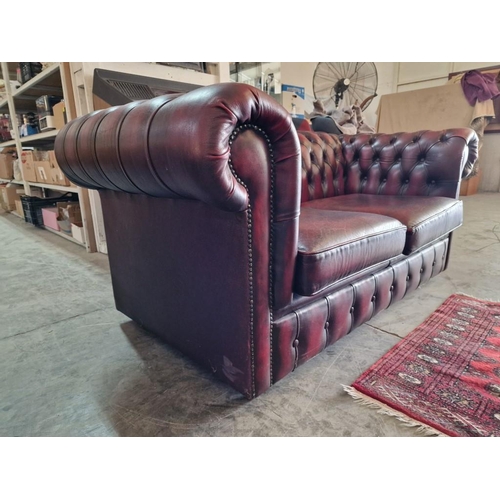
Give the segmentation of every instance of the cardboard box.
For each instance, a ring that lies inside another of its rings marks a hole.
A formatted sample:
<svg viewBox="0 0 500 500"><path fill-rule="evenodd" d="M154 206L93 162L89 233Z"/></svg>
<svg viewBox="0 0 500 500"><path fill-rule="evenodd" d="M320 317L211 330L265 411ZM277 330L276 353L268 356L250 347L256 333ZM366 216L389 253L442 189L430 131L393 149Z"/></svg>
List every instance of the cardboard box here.
<svg viewBox="0 0 500 500"><path fill-rule="evenodd" d="M21 169L20 164L21 164L20 159L15 159L13 163L13 176L14 180L21 181L23 180L22 177Z"/></svg>
<svg viewBox="0 0 500 500"><path fill-rule="evenodd" d="M35 159L33 151L23 151L21 154L21 167L23 178L26 181L37 182L37 178L35 166Z"/></svg>
<svg viewBox="0 0 500 500"><path fill-rule="evenodd" d="M59 231L58 216L58 211L57 207L46 207L42 208L42 212L43 222L44 226L48 227L57 231Z"/></svg>
<svg viewBox="0 0 500 500"><path fill-rule="evenodd" d="M9 180L13 178L13 166L14 158L11 154L17 150L10 148L4 148L0 153L0 178L3 179Z"/></svg>
<svg viewBox="0 0 500 500"><path fill-rule="evenodd" d="M74 224L76 223L71 223L72 237L78 241L83 244L85 244L85 233L83 227L83 223L79 222L81 223Z"/></svg>
<svg viewBox="0 0 500 500"><path fill-rule="evenodd" d="M56 129L62 129L67 122L66 109L64 101L62 101L52 106L54 121L54 125Z"/></svg>
<svg viewBox="0 0 500 500"><path fill-rule="evenodd" d="M21 193L23 195L25 190L18 185L9 183L0 185L0 202L3 209L7 211L12 211L16 210L16 200L20 200Z"/></svg>
<svg viewBox="0 0 500 500"><path fill-rule="evenodd" d="M58 219L64 221L68 221L76 224L82 222L82 218L81 213L80 206L78 202L58 202L57 206L59 213ZM71 231L71 228L68 229Z"/></svg>
<svg viewBox="0 0 500 500"><path fill-rule="evenodd" d="M43 196L43 192L42 188L38 187L30 186L31 196L42 198Z"/></svg>
<svg viewBox="0 0 500 500"><path fill-rule="evenodd" d="M35 161L34 164L36 172L37 182L48 184L53 184L51 174L51 165L49 161Z"/></svg>
<svg viewBox="0 0 500 500"><path fill-rule="evenodd" d="M50 172L51 182L49 183L64 186L68 186L71 184L60 168L57 162L54 151L49 151L49 159L51 168Z"/></svg>
<svg viewBox="0 0 500 500"><path fill-rule="evenodd" d="M18 201L16 198L15 202L16 210L15 208L16 213L22 217L24 217L24 212L22 204L22 201L19 199Z"/></svg>
<svg viewBox="0 0 500 500"><path fill-rule="evenodd" d="M49 152L50 151L34 150L33 153L35 162L36 161L50 161Z"/></svg>

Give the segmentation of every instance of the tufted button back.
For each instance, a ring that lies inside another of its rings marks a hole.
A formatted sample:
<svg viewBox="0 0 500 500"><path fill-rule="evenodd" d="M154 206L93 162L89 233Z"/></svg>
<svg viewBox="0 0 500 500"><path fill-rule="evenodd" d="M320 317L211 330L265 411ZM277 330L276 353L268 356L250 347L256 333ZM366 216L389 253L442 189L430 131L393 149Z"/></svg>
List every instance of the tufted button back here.
<svg viewBox="0 0 500 500"><path fill-rule="evenodd" d="M440 131L421 131L408 133L378 134L361 133L354 135L339 136L320 132L298 132L302 148L302 167L303 173L302 202L333 196L356 193L402 195L427 195L432 187L432 195L456 198L460 186L457 181L456 169L464 169L464 175L468 175L477 156L477 135L471 128ZM452 158L452 162L443 163L444 158Z"/></svg>

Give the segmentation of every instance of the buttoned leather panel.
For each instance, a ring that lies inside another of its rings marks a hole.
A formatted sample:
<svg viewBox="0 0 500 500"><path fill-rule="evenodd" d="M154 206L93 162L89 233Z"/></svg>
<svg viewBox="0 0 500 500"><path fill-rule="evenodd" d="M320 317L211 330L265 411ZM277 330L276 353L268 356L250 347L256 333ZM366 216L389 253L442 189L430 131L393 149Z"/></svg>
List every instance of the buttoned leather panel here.
<svg viewBox="0 0 500 500"><path fill-rule="evenodd" d="M298 134L301 146L302 164L302 184L301 201L304 202L310 200L336 196L344 193L344 165L341 142L338 136L322 132L306 132L302 131Z"/></svg>
<svg viewBox="0 0 500 500"><path fill-rule="evenodd" d="M403 195L458 197L460 180L469 175L477 158L478 150L478 136L471 128L457 128L440 131L422 131L411 133L383 134L362 134L337 136L324 133L300 132L302 159L302 202L333 196L352 193Z"/></svg>
<svg viewBox="0 0 500 500"><path fill-rule="evenodd" d="M442 197L432 196L424 199L419 196L398 196L386 195L381 199L379 195L359 194L352 194L333 198L317 200L305 203L304 207L312 209L366 213L384 215L398 220L407 227L407 233L404 253L409 254L433 241L442 237L462 225L463 217L463 201Z"/></svg>
<svg viewBox="0 0 500 500"><path fill-rule="evenodd" d="M386 268L354 282L332 293L320 296L315 301L287 314L275 321L273 328L273 383L278 381L324 349L376 315L445 269L448 249L448 239L444 239Z"/></svg>
<svg viewBox="0 0 500 500"><path fill-rule="evenodd" d="M295 292L301 295L314 295L339 280L373 265L390 259L402 253L405 243L406 227L395 219L374 214L303 208L299 220L298 253L296 267Z"/></svg>
<svg viewBox="0 0 500 500"><path fill-rule="evenodd" d="M346 164L346 194L356 193L402 195L458 197L460 181L461 177L469 174L477 158L478 146L477 134L471 129L458 128L440 131L422 131L410 133L388 134L359 134L352 136L346 135L342 137L343 152Z"/></svg>

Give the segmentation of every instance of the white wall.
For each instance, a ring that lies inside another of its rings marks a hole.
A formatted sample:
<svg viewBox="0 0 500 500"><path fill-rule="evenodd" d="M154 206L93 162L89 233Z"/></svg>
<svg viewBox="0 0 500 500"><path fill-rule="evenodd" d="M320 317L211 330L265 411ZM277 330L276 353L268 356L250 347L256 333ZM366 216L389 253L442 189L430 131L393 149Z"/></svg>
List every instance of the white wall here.
<svg viewBox="0 0 500 500"><path fill-rule="evenodd" d="M445 84L448 80L448 74L453 73L491 66L500 65L500 62L400 62L395 64L395 68L396 92L408 91Z"/></svg>

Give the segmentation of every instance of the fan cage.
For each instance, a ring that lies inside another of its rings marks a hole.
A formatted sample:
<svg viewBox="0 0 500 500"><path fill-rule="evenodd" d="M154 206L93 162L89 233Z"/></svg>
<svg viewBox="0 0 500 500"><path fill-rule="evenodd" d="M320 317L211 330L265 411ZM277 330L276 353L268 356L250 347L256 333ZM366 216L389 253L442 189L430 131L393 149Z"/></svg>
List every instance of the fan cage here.
<svg viewBox="0 0 500 500"><path fill-rule="evenodd" d="M330 112L342 105L354 105L357 101L363 111L367 108L375 96L378 85L378 75L375 63L367 62L320 62L316 67L313 77L313 86L314 98L321 101L326 110ZM342 95L340 99L336 103L336 97L335 86L343 87L337 84L347 78L350 80L348 88Z"/></svg>

